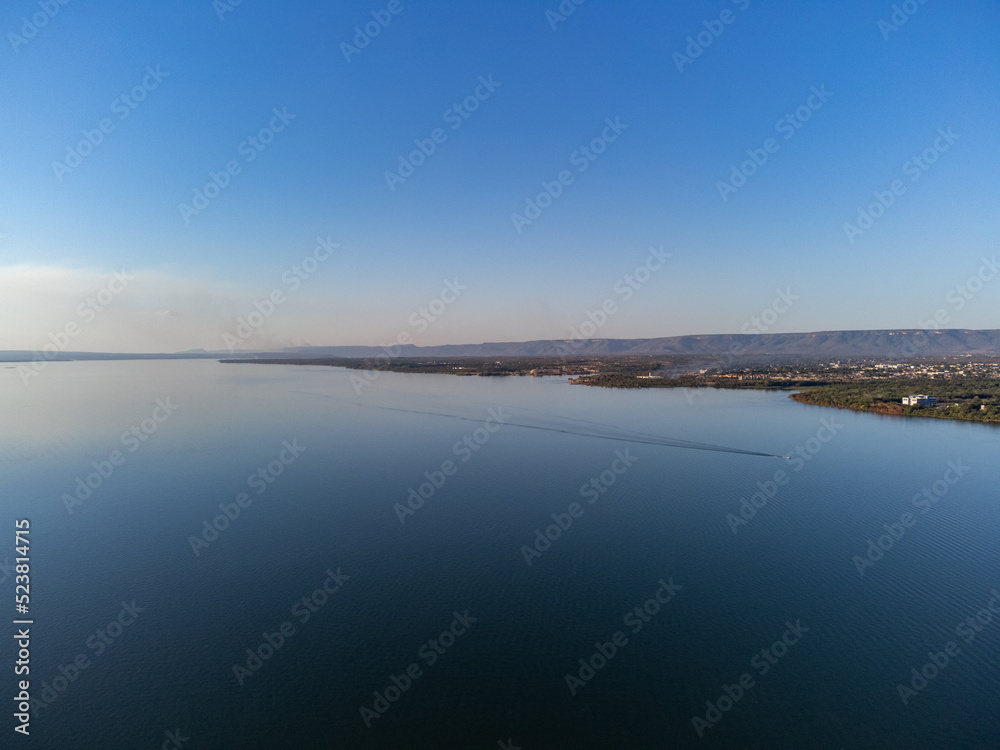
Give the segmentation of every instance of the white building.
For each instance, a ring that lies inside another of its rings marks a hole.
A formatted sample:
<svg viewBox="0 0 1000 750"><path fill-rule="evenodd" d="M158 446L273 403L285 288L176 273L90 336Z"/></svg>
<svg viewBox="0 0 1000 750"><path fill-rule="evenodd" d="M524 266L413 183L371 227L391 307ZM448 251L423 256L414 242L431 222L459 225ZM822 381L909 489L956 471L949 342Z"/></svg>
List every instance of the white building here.
<svg viewBox="0 0 1000 750"><path fill-rule="evenodd" d="M912 395L902 398L902 405L923 406L937 406L937 400L935 396L922 395Z"/></svg>

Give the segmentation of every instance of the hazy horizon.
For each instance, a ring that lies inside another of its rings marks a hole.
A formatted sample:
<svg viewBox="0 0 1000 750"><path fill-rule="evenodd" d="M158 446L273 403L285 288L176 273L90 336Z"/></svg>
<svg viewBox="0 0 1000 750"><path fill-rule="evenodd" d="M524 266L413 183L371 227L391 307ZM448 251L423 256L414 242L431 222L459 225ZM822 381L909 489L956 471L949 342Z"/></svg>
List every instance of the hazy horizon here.
<svg viewBox="0 0 1000 750"><path fill-rule="evenodd" d="M392 356L397 356L394 352L400 350L400 345L391 342L383 344L366 343L341 345L332 344L303 345L271 350L259 348L209 349L201 347L173 351L79 350L59 349L56 355L89 354L155 355L175 355L204 352L213 354L228 353L234 355L270 351L284 351L289 349L368 348L384 351ZM434 349L444 347L464 347L487 346L493 344L513 344L549 341L583 342L592 341L642 341L679 338L698 338L717 336L764 335L754 332L731 331L717 334L693 333L672 336L630 337L573 336L561 338L545 339L447 342L440 344L406 344L401 347L411 346L421 349ZM799 331L773 332L777 335L803 336L836 333L873 333L885 331L911 331L919 333L956 331L964 333L1000 332L1000 328L984 329L956 328L912 328L908 329L834 329L822 331ZM52 345L48 349L36 350L14 349L0 349L0 353L25 352L45 356L45 352L52 353ZM896 353L903 359L913 356L919 356L919 352L901 351Z"/></svg>

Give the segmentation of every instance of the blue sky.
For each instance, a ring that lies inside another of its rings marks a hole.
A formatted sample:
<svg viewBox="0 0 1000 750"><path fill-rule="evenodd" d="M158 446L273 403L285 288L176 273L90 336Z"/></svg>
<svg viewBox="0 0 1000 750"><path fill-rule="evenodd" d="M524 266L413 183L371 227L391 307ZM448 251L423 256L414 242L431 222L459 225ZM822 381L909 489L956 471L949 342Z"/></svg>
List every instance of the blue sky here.
<svg viewBox="0 0 1000 750"><path fill-rule="evenodd" d="M561 21L558 2L484 2L388 3L274 4L246 0L222 16L212 2L42 4L13 0L0 16L0 349L38 349L71 321L81 325L68 349L158 351L224 347L224 337L274 289L288 294L244 345L248 348L309 344L382 344L406 331L423 344L566 337L609 297L619 303L595 337L641 337L738 331L788 289L798 298L767 327L768 332L917 326L939 309L948 310L948 327L996 328L1000 285L988 281L957 310L947 297L998 252L1000 10L995 2L911 1L906 22L892 30L892 2L583 2ZM905 189L870 227L850 241L844 227L898 179ZM648 259L651 247L662 247L672 257L625 301L614 285ZM180 207L233 160L240 169L199 214L183 216ZM320 236L340 246L294 291L282 278L316 248ZM511 220L565 169L573 179L530 225ZM391 190L385 175L440 127L434 152ZM135 278L92 318L77 311L122 268ZM421 331L409 321L439 295L448 279L467 288ZM106 118L113 128L71 171L55 166ZM749 158L748 150L768 159L723 199L718 184ZM274 109L293 116L260 152L245 142L272 122ZM607 131L606 117L625 126L591 162L577 152ZM343 51L374 14L391 19L363 49ZM481 98L465 120L447 112L479 89ZM935 161L921 169L908 161L928 149ZM677 67L692 37L701 54ZM24 25L33 15L46 21L30 39ZM122 103L145 80L142 102ZM798 127L776 124L791 113Z"/></svg>

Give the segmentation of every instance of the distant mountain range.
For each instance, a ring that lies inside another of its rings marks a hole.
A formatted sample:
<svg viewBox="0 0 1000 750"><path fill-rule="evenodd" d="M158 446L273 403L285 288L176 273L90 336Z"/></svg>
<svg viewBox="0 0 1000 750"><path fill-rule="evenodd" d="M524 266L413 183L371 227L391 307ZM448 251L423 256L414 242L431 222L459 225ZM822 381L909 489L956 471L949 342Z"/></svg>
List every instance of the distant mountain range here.
<svg viewBox="0 0 1000 750"><path fill-rule="evenodd" d="M1000 329L986 330L955 329L932 331L899 329L894 330L841 331L769 334L709 334L640 339L601 339L547 340L419 347L401 346L393 348L392 353L399 357L513 356L559 356L564 354L595 355L713 355L791 356L846 357L962 355L967 354L1000 355ZM381 347L346 347L302 347L285 349L285 356L320 357L369 357L385 353Z"/></svg>
<svg viewBox="0 0 1000 750"><path fill-rule="evenodd" d="M391 347L393 357L513 357L579 355L690 355L710 357L730 354L756 357L853 358L883 357L896 358L973 355L1000 356L1000 329L979 330L957 329L930 330L914 329L877 330L758 334L709 334L640 339L575 339L426 346L407 345ZM277 351L241 350L192 351L158 354L59 352L55 360L237 358L257 357L266 358L354 358L385 357L387 349L379 346L319 346L315 347L292 347ZM0 362L32 361L37 355L30 351L0 351Z"/></svg>

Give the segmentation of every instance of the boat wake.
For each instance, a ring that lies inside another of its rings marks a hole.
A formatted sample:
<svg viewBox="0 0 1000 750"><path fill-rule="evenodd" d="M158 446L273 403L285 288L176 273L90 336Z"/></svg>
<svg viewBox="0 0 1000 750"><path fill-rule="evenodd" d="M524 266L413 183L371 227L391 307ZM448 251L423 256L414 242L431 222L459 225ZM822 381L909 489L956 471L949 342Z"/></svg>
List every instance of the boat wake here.
<svg viewBox="0 0 1000 750"><path fill-rule="evenodd" d="M610 425L584 420L580 420L525 410L510 410L518 412L513 419L504 419L502 424L511 426L613 441L644 444L657 446L729 453L774 458L790 458L786 456L716 444L693 441L620 428ZM408 409L382 405L362 404L372 408L426 415L431 415L471 422L483 423L483 417L443 412ZM502 407L501 411L509 409Z"/></svg>
<svg viewBox="0 0 1000 750"><path fill-rule="evenodd" d="M694 450L718 452L763 457L787 459L791 457L723 445L687 440L626 429L602 423L559 416L533 410L498 407L501 412L508 411L514 412L513 418L503 418L502 424L510 426L605 440ZM481 411L463 413L411 409L390 405L367 403L328 394L297 390L302 395L316 396L347 402L360 407L440 417L482 424L484 420Z"/></svg>

